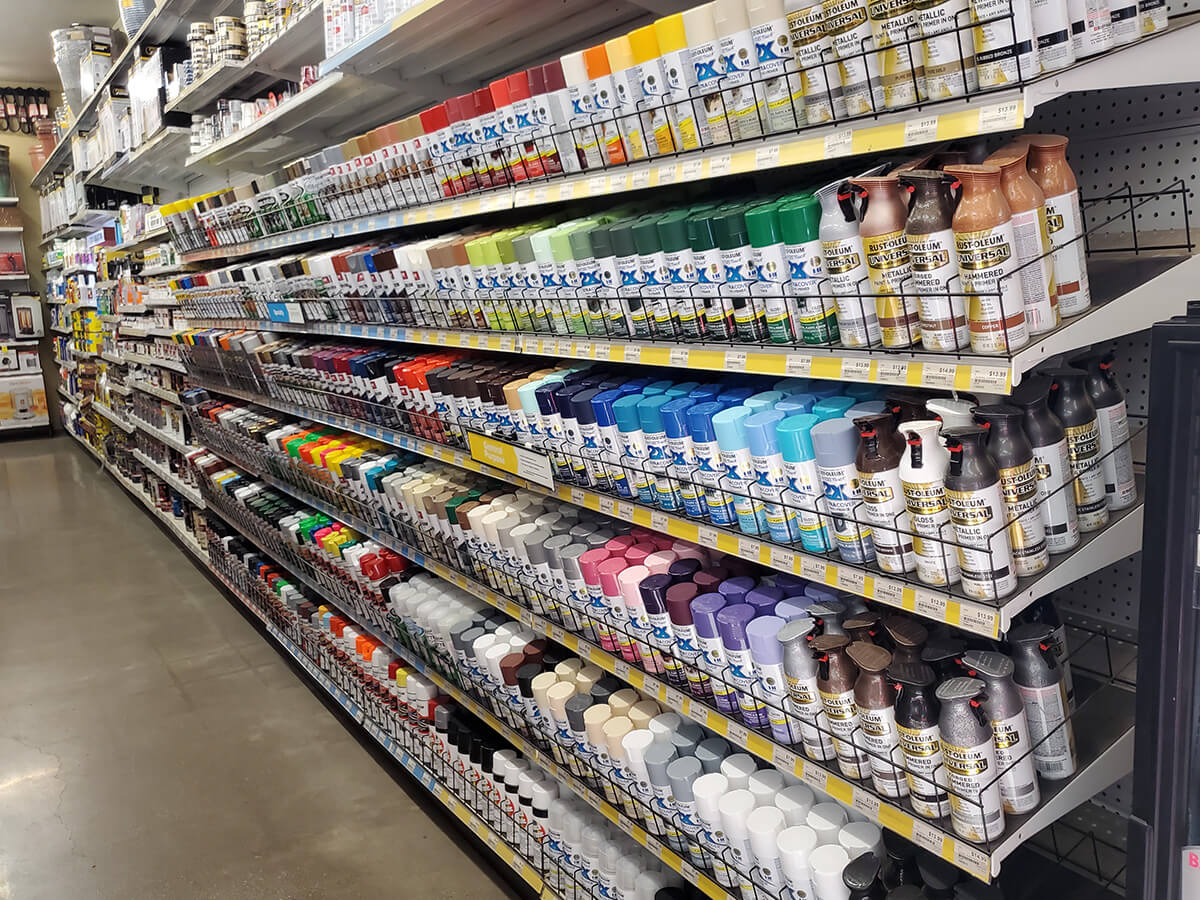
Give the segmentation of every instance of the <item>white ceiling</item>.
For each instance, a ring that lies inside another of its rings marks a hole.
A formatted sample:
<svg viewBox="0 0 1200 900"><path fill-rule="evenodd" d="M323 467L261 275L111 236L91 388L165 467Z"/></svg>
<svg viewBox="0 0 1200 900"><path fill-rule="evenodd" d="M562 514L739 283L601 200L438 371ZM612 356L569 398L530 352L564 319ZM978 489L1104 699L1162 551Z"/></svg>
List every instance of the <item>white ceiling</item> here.
<svg viewBox="0 0 1200 900"><path fill-rule="evenodd" d="M0 84L15 86L46 86L55 87L60 84L58 73L53 61L49 35L51 31L77 22L100 25L112 25L119 17L117 0L35 0L27 3L6 3L9 9L5 27L0 30Z"/></svg>

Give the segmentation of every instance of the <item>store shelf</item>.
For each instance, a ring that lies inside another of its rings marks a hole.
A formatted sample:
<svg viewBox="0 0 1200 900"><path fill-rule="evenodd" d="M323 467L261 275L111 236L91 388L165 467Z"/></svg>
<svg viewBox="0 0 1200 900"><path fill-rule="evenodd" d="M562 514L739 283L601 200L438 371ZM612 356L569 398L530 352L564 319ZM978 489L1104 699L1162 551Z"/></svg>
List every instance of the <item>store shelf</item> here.
<svg viewBox="0 0 1200 900"><path fill-rule="evenodd" d="M57 393L66 400L73 403L76 402L76 397L72 394L60 383L57 390Z"/></svg>
<svg viewBox="0 0 1200 900"><path fill-rule="evenodd" d="M121 338L145 338L149 336L148 330L134 326L122 324L119 326Z"/></svg>
<svg viewBox="0 0 1200 900"><path fill-rule="evenodd" d="M112 252L128 252L145 246L163 241L169 240L169 230L163 226L142 233L122 243L106 249Z"/></svg>
<svg viewBox="0 0 1200 900"><path fill-rule="evenodd" d="M55 333L60 335L69 336L74 332L69 328L61 328L57 326L51 325L49 330Z"/></svg>
<svg viewBox="0 0 1200 900"><path fill-rule="evenodd" d="M163 188L182 190L186 187L186 177L180 167L180 159L186 154L190 140L190 129L182 126L164 126L154 135L134 150L125 154L98 174L94 172L87 178L88 183L126 191L138 191L147 184Z"/></svg>
<svg viewBox="0 0 1200 900"><path fill-rule="evenodd" d="M144 277L154 277L173 274L183 271L186 264L181 262L173 265L155 266L148 266L143 268L140 274ZM173 300L170 305L175 305Z"/></svg>
<svg viewBox="0 0 1200 900"><path fill-rule="evenodd" d="M17 206L20 202L18 197L0 197L0 207L4 207Z"/></svg>
<svg viewBox="0 0 1200 900"><path fill-rule="evenodd" d="M101 358L115 365L123 365L127 364L127 361L115 353L104 351L99 354Z"/></svg>
<svg viewBox="0 0 1200 900"><path fill-rule="evenodd" d="M139 461L192 503L200 508L204 508L205 504L197 489L186 484L168 469L137 449L133 449L133 454Z"/></svg>
<svg viewBox="0 0 1200 900"><path fill-rule="evenodd" d="M179 405L180 399L178 393L152 385L138 379L130 379L128 385L133 388L167 401Z"/></svg>
<svg viewBox="0 0 1200 900"><path fill-rule="evenodd" d="M98 400L92 400L92 408L101 415L127 433L131 433L136 429L133 421L119 414Z"/></svg>
<svg viewBox="0 0 1200 900"><path fill-rule="evenodd" d="M989 880L998 874L1002 863L1025 839L1128 773L1132 769L1134 693L1117 683L1104 684L1081 703L1072 720L1076 735L1079 766L1075 776L1057 783L1042 781L1043 800L1038 809L1024 816L1008 816L1005 834L986 848L955 836L948 821L939 822L916 816L902 803L881 798L865 784L857 784L705 705L586 640L570 632L363 521L235 458L230 461L306 504L340 520L547 637L650 696L664 706L712 730L740 748L788 772L860 812L883 827L896 832L979 879Z"/></svg>
<svg viewBox="0 0 1200 900"><path fill-rule="evenodd" d="M152 365L182 373L186 372L186 369L182 362L157 358L134 352L125 352L123 355L123 362L128 363L137 363L145 365Z"/></svg>
<svg viewBox="0 0 1200 900"><path fill-rule="evenodd" d="M24 230L22 226L0 226L0 234L21 234Z"/></svg>
<svg viewBox="0 0 1200 900"><path fill-rule="evenodd" d="M1163 257L1091 258L1088 272L1093 288L1093 306L1086 314L1064 321L1062 325L1010 357L834 349L610 340L538 335L339 323L298 323L237 319L188 319L191 326L259 329L409 342L429 346L469 348L569 359L584 359L701 370L815 378L1008 394L1027 372L1054 355L1140 330L1183 311L1189 291L1200 279L1200 257L1175 255Z"/></svg>
<svg viewBox="0 0 1200 900"><path fill-rule="evenodd" d="M1144 494L1141 490L1136 505L1113 515L1106 529L1086 535L1072 553L1052 557L1050 566L1037 576L1019 579L1017 591L996 603L976 601L954 593L887 576L875 569L844 563L834 557L812 554L761 541L743 534L618 499L583 488L560 485L548 487L476 461L467 452L333 414L194 379L193 383L216 393L231 396L388 443L459 468L475 472L597 512L780 571L792 573L819 584L825 584L877 602L994 639L1007 632L1015 616L1038 599L1140 549L1143 529Z"/></svg>
<svg viewBox="0 0 1200 900"><path fill-rule="evenodd" d="M186 454L197 448L193 445L187 444L181 439L175 435L167 432L145 421L134 414L130 419L132 426L158 440L166 445Z"/></svg>

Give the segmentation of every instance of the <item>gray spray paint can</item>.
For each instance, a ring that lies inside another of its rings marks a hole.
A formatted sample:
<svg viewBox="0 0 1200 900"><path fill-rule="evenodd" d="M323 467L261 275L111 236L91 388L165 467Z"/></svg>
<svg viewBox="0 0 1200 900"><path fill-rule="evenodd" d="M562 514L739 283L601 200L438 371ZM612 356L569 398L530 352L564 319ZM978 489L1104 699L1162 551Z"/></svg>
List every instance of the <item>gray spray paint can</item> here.
<svg viewBox="0 0 1200 900"><path fill-rule="evenodd" d="M997 776L998 768L991 726L983 709L984 683L976 679L959 677L947 680L937 688L936 697L942 704L939 719L940 737L949 786L952 825L956 833L967 840L978 842L997 839L1004 833L1005 821Z"/></svg>
<svg viewBox="0 0 1200 900"><path fill-rule="evenodd" d="M1031 748L1030 731L1026 718L1022 699L1011 678L1015 668L1012 659L1000 653L984 651L970 651L962 657L969 674L984 680L986 691L983 708L992 726L999 770L1002 774L999 785L1005 812L1011 814L1024 814L1036 808L1041 801Z"/></svg>
<svg viewBox="0 0 1200 900"><path fill-rule="evenodd" d="M1075 742L1062 670L1055 657L1052 645L1052 628L1047 624L1031 623L1014 627L1009 634L1015 666L1014 681L1023 701L1034 746L1034 764L1039 774L1050 780L1061 780L1075 773L1077 767Z"/></svg>

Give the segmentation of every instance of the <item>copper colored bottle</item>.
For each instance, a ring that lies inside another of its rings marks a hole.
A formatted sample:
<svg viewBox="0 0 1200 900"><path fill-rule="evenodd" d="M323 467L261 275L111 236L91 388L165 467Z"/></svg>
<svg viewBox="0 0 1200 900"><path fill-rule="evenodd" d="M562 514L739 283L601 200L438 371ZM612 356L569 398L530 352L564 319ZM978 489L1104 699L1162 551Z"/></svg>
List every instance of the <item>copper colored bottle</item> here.
<svg viewBox="0 0 1200 900"><path fill-rule="evenodd" d="M1049 331L1059 325L1057 289L1053 271L1052 248L1049 238L1044 193L1029 174L1026 167L1027 145L1017 142L990 156L986 163L1001 168L1001 186L1011 211L1017 258L1025 312L1029 331L1033 335Z"/></svg>
<svg viewBox="0 0 1200 900"><path fill-rule="evenodd" d="M950 189L953 178L939 171L916 170L901 174L899 183L911 196L905 231L913 276L911 289L917 294L923 348L932 351L951 351L966 347L969 341L965 302L956 280L959 270L952 225L955 202Z"/></svg>
<svg viewBox="0 0 1200 900"><path fill-rule="evenodd" d="M859 668L846 652L850 642L848 636L825 634L814 639L811 646L818 663L817 685L830 727L840 770L846 778L865 779L870 773L870 760L861 746L859 714L854 695L854 686L859 674Z"/></svg>
<svg viewBox="0 0 1200 900"><path fill-rule="evenodd" d="M1084 225L1081 211L1076 178L1066 158L1068 140L1065 136L1028 134L1018 138L1030 148L1026 166L1032 178L1042 190L1045 196L1049 237L1054 250L1053 254L1054 270L1058 292L1059 315L1067 318L1084 312L1091 305L1084 238Z"/></svg>
<svg viewBox="0 0 1200 900"><path fill-rule="evenodd" d="M871 289L874 296L884 347L895 348L910 347L920 339L920 324L916 299L909 282L912 271L905 231L907 204L900 191L898 177L894 175L856 178L850 183L860 192L861 214L859 233L863 243Z"/></svg>
<svg viewBox="0 0 1200 900"><path fill-rule="evenodd" d="M1011 213L1001 187L1001 174L998 167L983 165L966 165L946 168L946 172L960 180L962 195L952 223L959 260L961 285L968 298L968 323L972 350L984 354L1007 354L1027 344L1029 339L1019 281L1015 273L1017 266Z"/></svg>
<svg viewBox="0 0 1200 900"><path fill-rule="evenodd" d="M910 790L904 775L904 758L900 747L894 707L896 694L893 684L885 673L892 660L892 655L887 650L872 643L854 642L847 651L860 670L854 689L855 702L858 708L861 727L861 740L869 754L873 785L883 796L894 797L906 796Z"/></svg>

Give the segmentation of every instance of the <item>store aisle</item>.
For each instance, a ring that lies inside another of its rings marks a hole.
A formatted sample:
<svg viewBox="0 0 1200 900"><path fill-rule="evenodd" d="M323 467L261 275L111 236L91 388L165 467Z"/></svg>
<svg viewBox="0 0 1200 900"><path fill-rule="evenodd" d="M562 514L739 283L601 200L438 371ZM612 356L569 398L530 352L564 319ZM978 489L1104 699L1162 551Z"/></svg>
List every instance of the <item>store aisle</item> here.
<svg viewBox="0 0 1200 900"><path fill-rule="evenodd" d="M427 898L495 896L504 890L480 858L460 846L454 832L444 832L305 685L292 668L134 502L67 437L0 444L0 685L0 899L37 900L44 898L218 898L222 900L396 895Z"/></svg>

